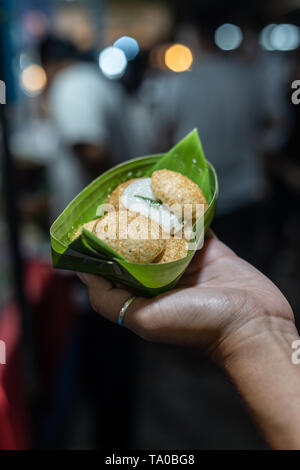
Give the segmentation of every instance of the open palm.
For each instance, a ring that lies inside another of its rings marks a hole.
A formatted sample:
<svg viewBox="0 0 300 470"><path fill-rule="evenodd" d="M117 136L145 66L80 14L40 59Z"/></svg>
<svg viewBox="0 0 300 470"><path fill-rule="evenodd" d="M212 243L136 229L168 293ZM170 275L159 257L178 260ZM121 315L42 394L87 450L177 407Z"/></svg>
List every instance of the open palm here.
<svg viewBox="0 0 300 470"><path fill-rule="evenodd" d="M126 313L124 324L140 336L151 341L197 346L201 346L212 353L219 352L220 346L226 351L226 343L230 341L230 348L265 330L272 329L277 322L294 322L292 310L285 298L274 284L252 266L237 256L210 233L202 250L198 251L176 288L153 299L137 298L129 307ZM94 309L109 320L117 321L120 309L128 297L132 294L121 286L116 287L109 281L97 276L80 274L80 277L88 287L91 303Z"/></svg>

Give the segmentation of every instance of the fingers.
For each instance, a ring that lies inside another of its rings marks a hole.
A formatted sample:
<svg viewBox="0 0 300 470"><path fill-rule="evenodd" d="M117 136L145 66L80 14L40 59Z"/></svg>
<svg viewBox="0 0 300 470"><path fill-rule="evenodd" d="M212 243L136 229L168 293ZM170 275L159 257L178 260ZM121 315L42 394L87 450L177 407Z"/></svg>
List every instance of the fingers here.
<svg viewBox="0 0 300 470"><path fill-rule="evenodd" d="M116 288L112 282L96 275L81 273L77 273L78 276L86 286L88 290L91 305L93 309L107 319L113 322L118 322L120 311L125 302L133 295L122 286ZM149 302L149 300L141 297L138 297L130 304L126 311L123 322L123 326L125 326L139 334L139 332L143 326L144 309Z"/></svg>
<svg viewBox="0 0 300 470"><path fill-rule="evenodd" d="M234 253L225 245L219 240L213 231L209 229L205 236L205 243L201 249L197 250L192 260L178 284L178 286L183 287L190 287L194 285L198 284L201 274L201 273L209 264L214 265L214 263L222 257L227 256L234 256Z"/></svg>
<svg viewBox="0 0 300 470"><path fill-rule="evenodd" d="M204 265L208 252L211 251L211 245L214 245L217 239L214 233L210 229L205 236L205 242L202 248L196 251L191 263L189 265L180 281L180 285L190 284L191 282L190 276L196 275L195 273L199 272L200 268ZM197 278L195 276L194 281L195 284L197 282Z"/></svg>

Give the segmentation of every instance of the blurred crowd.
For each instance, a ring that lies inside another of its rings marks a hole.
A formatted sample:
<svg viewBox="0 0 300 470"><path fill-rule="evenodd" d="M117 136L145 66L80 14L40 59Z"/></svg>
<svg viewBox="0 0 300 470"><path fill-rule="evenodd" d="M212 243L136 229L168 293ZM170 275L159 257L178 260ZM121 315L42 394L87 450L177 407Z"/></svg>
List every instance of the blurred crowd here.
<svg viewBox="0 0 300 470"><path fill-rule="evenodd" d="M198 129L206 157L215 167L219 181L219 199L213 227L218 236L241 256L268 275L283 291L293 306L297 322L300 315L300 258L299 239L300 169L299 150L300 108L291 102L292 82L300 78L300 2L280 1L248 2L228 1L99 1L4 1L0 3L1 64L0 77L6 84L7 105L1 106L1 155L2 163L0 218L0 331L8 335L10 357L15 357L13 371L7 366L6 392L11 416L11 436L7 446L16 447L100 449L110 447L161 449L262 449L264 445L245 413L231 385L200 352L175 347L146 344L92 312L84 289L73 273L52 270L49 234L50 225L78 193L97 176L109 168L130 158L164 152L194 128ZM21 383L16 397L16 379Z"/></svg>

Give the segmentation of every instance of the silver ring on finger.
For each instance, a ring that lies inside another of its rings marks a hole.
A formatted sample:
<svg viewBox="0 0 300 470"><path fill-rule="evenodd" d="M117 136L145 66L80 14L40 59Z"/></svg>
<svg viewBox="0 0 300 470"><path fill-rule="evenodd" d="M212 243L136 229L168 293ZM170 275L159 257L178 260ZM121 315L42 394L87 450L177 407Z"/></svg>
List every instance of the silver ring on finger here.
<svg viewBox="0 0 300 470"><path fill-rule="evenodd" d="M130 305L136 298L135 296L132 296L126 300L120 310L119 315L118 322L117 322L119 326L122 326L123 324L125 314L127 310Z"/></svg>

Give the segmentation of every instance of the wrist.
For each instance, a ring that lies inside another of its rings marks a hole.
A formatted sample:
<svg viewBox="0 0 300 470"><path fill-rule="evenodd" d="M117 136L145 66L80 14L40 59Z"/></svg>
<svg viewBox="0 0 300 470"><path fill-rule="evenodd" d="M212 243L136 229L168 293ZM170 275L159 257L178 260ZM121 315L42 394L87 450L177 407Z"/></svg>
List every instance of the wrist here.
<svg viewBox="0 0 300 470"><path fill-rule="evenodd" d="M290 360L293 352L292 343L300 337L293 321L279 317L272 317L271 315L263 314L249 320L244 324L235 327L231 326L230 331L225 332L213 354L215 359L223 369L230 373L233 368L238 364L257 360L260 355L279 348Z"/></svg>
<svg viewBox="0 0 300 470"><path fill-rule="evenodd" d="M300 418L298 413L300 402L298 393L300 380L297 366L292 360L293 349L292 345L295 340L299 340L299 336L292 321L280 319L272 320L268 329L264 329L259 333L235 343L223 358L222 365L234 385L264 437L271 447L277 449L299 449L299 440Z"/></svg>

